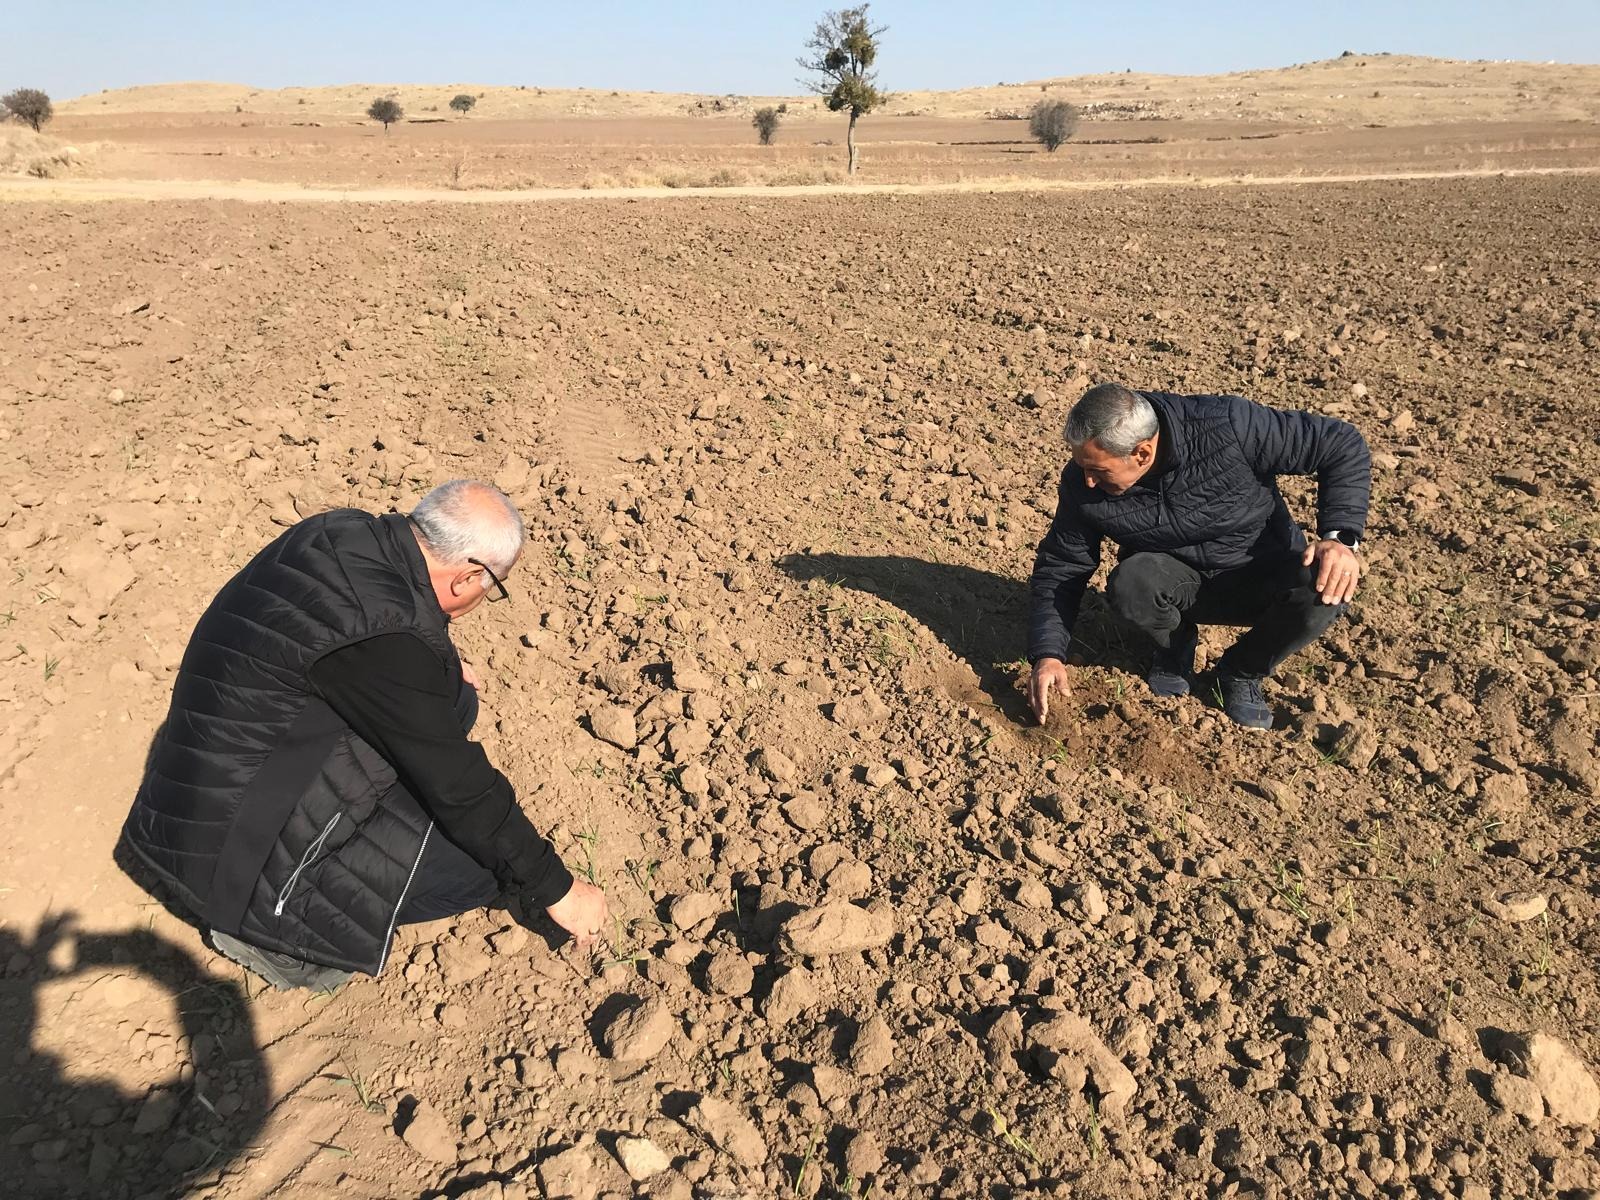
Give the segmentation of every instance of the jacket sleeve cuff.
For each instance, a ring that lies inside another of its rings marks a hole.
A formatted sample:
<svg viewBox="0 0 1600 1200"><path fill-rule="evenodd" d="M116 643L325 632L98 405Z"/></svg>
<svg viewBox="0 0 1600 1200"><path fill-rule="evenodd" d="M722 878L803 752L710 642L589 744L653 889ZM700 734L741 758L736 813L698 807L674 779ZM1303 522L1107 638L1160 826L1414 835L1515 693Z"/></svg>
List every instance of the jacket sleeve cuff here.
<svg viewBox="0 0 1600 1200"><path fill-rule="evenodd" d="M524 893L525 898L533 904L541 908L546 908L563 898L572 886L573 876L559 860L554 860L549 871L535 881L529 882Z"/></svg>

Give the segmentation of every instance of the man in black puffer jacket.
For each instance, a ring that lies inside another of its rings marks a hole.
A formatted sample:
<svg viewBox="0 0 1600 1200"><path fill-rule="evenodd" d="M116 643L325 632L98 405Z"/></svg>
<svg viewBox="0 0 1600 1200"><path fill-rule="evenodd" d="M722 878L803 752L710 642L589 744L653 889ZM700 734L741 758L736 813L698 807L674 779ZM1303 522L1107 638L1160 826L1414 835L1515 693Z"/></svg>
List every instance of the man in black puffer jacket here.
<svg viewBox="0 0 1600 1200"><path fill-rule="evenodd" d="M1066 656L1083 593L1099 562L1103 539L1120 546L1120 564L1109 574L1106 595L1113 610L1149 635L1156 647L1146 681L1157 695L1180 696L1190 691L1199 623L1250 626L1215 665L1224 711L1242 726L1270 729L1273 718L1261 686L1283 660L1312 643L1338 618L1355 592L1371 484L1370 456L1362 435L1347 422L1303 412L1275 410L1235 396L1184 396L1102 384L1089 390L1069 414L1065 431L1073 459L1063 471L1055 520L1039 548L1031 583L1030 702L1041 723L1047 715L1051 690L1067 691ZM1284 474L1317 476L1317 540L1310 544L1290 515L1275 480Z"/></svg>
<svg viewBox="0 0 1600 1200"><path fill-rule="evenodd" d="M521 810L511 785L467 735L477 710L476 679L465 670L449 637L449 624L507 592L502 581L519 559L525 538L522 519L506 496L490 486L462 479L430 491L409 517L338 510L306 519L265 548L223 588L200 619L181 663L167 720L152 747L144 779L123 830L123 841L210 930L216 947L278 987L331 987L355 971L380 974L397 924L437 919L487 904L503 891L514 892L587 945L603 930L607 905L598 887L573 878Z"/></svg>

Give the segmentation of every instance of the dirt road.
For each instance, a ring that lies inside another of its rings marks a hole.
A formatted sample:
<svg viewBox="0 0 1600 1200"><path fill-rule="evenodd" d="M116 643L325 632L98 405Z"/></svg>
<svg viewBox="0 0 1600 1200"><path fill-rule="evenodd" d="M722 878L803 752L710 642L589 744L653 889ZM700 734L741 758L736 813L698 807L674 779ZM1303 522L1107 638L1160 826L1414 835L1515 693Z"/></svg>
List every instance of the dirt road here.
<svg viewBox="0 0 1600 1200"><path fill-rule="evenodd" d="M1343 184L1385 180L1414 181L1600 174L1600 166L1448 170L1205 178L1165 177L1095 180L1015 179L912 184L874 183L706 187L599 187L595 188L453 189L409 187L319 187L248 181L0 178L0 202L64 202L236 200L251 203L359 203L366 204L427 203L482 205L608 199L798 197L1085 191L1161 188Z"/></svg>

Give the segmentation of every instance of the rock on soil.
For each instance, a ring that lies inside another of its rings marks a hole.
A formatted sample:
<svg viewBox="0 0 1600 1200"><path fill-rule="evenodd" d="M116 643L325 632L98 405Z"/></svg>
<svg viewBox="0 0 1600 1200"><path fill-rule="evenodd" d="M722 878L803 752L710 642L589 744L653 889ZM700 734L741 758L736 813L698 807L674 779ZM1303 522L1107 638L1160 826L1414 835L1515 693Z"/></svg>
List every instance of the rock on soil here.
<svg viewBox="0 0 1600 1200"><path fill-rule="evenodd" d="M893 1063L895 1044L889 1027L882 1014L874 1014L860 1028L851 1049L849 1062L852 1070L859 1075L874 1075L884 1072Z"/></svg>
<svg viewBox="0 0 1600 1200"><path fill-rule="evenodd" d="M617 705L603 705L594 711L590 719L591 729L595 737L621 749L631 751L637 745L638 737L635 715L630 709Z"/></svg>
<svg viewBox="0 0 1600 1200"><path fill-rule="evenodd" d="M670 904L668 912L669 919L674 927L681 931L688 931L706 920L715 916L721 911L722 905L715 895L704 892L693 892L679 897Z"/></svg>
<svg viewBox="0 0 1600 1200"><path fill-rule="evenodd" d="M427 1101L419 1101L413 1110L408 1123L401 1132L401 1139L417 1154L436 1163L452 1165L457 1161L457 1144L455 1135L443 1116Z"/></svg>
<svg viewBox="0 0 1600 1200"><path fill-rule="evenodd" d="M591 1150L585 1146L575 1146L558 1152L538 1165L538 1176L546 1200L589 1200L596 1195L595 1166Z"/></svg>
<svg viewBox="0 0 1600 1200"><path fill-rule="evenodd" d="M767 1157L767 1146L758 1129L735 1105L715 1097L706 1096L701 1098L690 1111L687 1117L687 1124L702 1135L714 1146L744 1166L753 1168L763 1164Z"/></svg>
<svg viewBox="0 0 1600 1200"><path fill-rule="evenodd" d="M716 995L735 997L746 995L751 989L754 979L753 969L747 959L736 950L730 948L718 951L712 958L707 967L707 983L710 991Z"/></svg>
<svg viewBox="0 0 1600 1200"><path fill-rule="evenodd" d="M1516 1073L1532 1081L1542 1096L1550 1117L1561 1124L1575 1126L1593 1125L1600 1114L1600 1088L1586 1066L1573 1050L1557 1038L1542 1032L1525 1032L1510 1035L1503 1040L1499 1049L1499 1058Z"/></svg>
<svg viewBox="0 0 1600 1200"><path fill-rule="evenodd" d="M1548 908L1548 900L1543 894L1535 892L1516 891L1483 898L1482 906L1487 914L1499 920L1513 923L1533 920L1544 914Z"/></svg>
<svg viewBox="0 0 1600 1200"><path fill-rule="evenodd" d="M857 952L884 946L892 939L894 931L893 915L886 910L873 911L844 901L828 903L800 912L784 922L779 939L780 948L788 953L812 958Z"/></svg>
<svg viewBox="0 0 1600 1200"><path fill-rule="evenodd" d="M615 1145L616 1156L630 1178L636 1182L644 1181L665 1170L671 1165L671 1157L647 1137L618 1136Z"/></svg>
<svg viewBox="0 0 1600 1200"><path fill-rule="evenodd" d="M670 1041L676 1030L676 1023L671 1011L663 999L653 996L624 1009L612 1018L600 1035L600 1045L608 1056L621 1062L641 1062L655 1057Z"/></svg>
<svg viewBox="0 0 1600 1200"><path fill-rule="evenodd" d="M1135 1094L1136 1084L1133 1075L1109 1049L1083 1017L1067 1011L1028 1031L1027 1042L1041 1068L1053 1076L1069 1077L1079 1069L1086 1073L1101 1097L1101 1111L1111 1115L1123 1111Z"/></svg>
<svg viewBox="0 0 1600 1200"><path fill-rule="evenodd" d="M782 1026L817 1003L820 995L810 973L796 966L775 979L762 1013L771 1026Z"/></svg>

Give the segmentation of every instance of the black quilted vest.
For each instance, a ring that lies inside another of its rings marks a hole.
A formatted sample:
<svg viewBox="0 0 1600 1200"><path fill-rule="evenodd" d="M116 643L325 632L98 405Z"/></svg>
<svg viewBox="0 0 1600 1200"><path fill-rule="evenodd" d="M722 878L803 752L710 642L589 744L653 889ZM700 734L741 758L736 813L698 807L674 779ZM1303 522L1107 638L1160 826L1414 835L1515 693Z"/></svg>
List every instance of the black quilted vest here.
<svg viewBox="0 0 1600 1200"><path fill-rule="evenodd" d="M442 670L460 673L445 619L427 581L426 566L406 518L340 510L308 518L267 546L224 587L198 622L178 671L168 719L158 736L122 836L206 924L255 945L335 967L378 974L385 963L397 915L431 832L430 820L385 760L315 695L307 676L313 664L334 650L379 634L409 631L439 655Z"/></svg>

